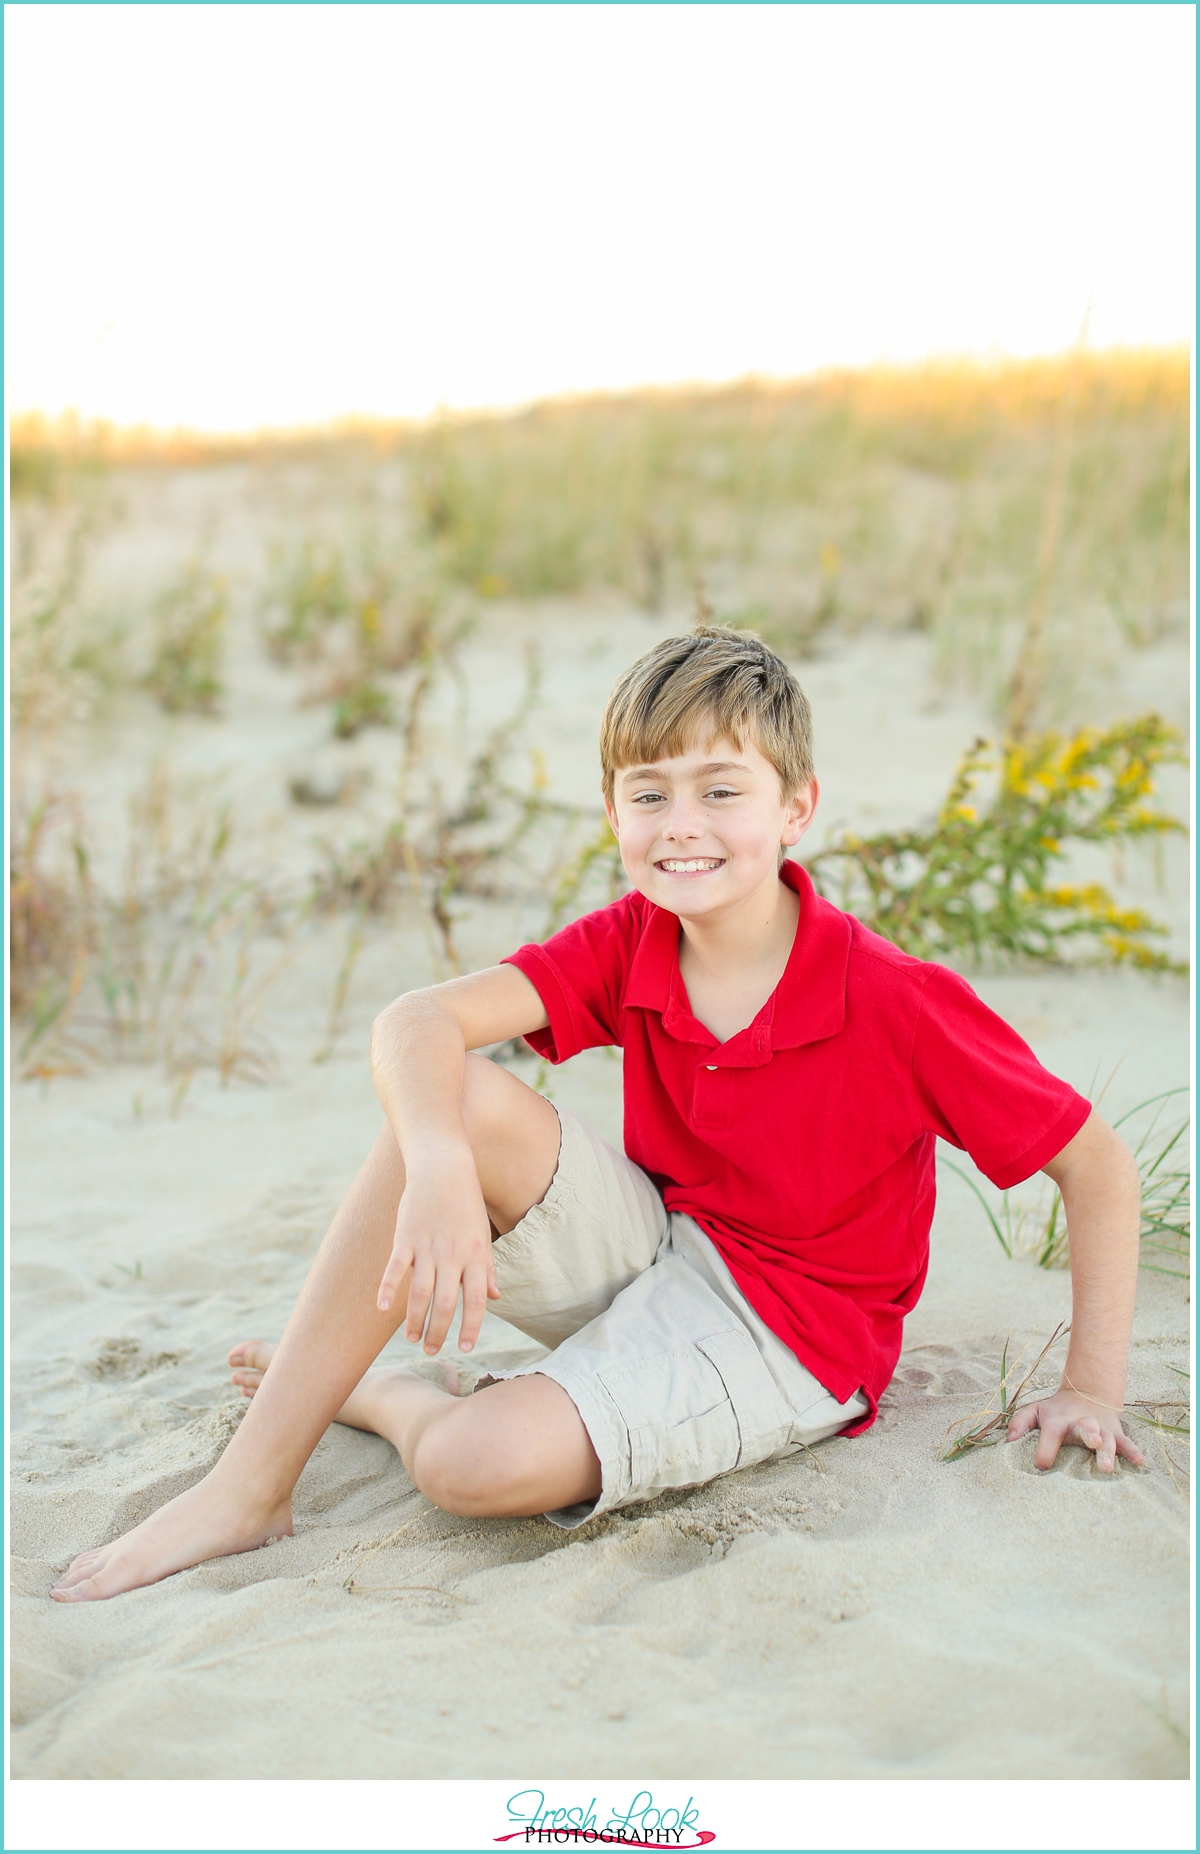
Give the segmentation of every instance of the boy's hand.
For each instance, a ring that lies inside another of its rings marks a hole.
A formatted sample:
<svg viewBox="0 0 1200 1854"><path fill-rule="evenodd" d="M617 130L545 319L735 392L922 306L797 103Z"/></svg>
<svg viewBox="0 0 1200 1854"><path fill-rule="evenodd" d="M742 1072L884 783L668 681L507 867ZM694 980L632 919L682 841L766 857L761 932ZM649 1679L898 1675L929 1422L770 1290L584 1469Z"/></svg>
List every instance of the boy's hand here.
<svg viewBox="0 0 1200 1854"><path fill-rule="evenodd" d="M407 1302L406 1339L415 1344L425 1331L425 1353L435 1355L445 1340L462 1287L463 1307L459 1348L469 1352L478 1338L487 1299L499 1299L490 1225L469 1146L461 1153L447 1153L427 1171L410 1171L399 1206L393 1250L379 1287L378 1307L386 1313L406 1272L413 1269Z"/></svg>
<svg viewBox="0 0 1200 1854"><path fill-rule="evenodd" d="M1113 1472L1118 1454L1137 1466L1144 1465L1145 1455L1124 1435L1118 1413L1066 1387L1051 1396L1024 1406L1013 1416L1008 1429L1008 1441L1016 1441L1036 1427L1041 1431L1035 1459L1036 1468L1044 1471L1052 1466L1062 1445L1073 1443L1094 1450L1097 1468L1104 1472Z"/></svg>

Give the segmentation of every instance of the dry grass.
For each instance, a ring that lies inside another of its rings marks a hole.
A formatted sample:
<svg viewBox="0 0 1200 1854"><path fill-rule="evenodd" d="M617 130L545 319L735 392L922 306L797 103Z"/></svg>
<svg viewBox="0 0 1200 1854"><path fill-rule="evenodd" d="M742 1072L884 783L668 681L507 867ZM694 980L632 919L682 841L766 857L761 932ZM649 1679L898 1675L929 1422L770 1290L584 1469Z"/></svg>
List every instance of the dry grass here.
<svg viewBox="0 0 1200 1854"><path fill-rule="evenodd" d="M932 634L943 673L982 687L1017 731L1079 716L1096 668L1126 645L1142 646L1187 623L1189 548L1189 364L1185 351L1076 353L1054 359L987 365L962 363L832 374L788 384L759 383L547 402L515 415L447 418L429 425L351 427L289 438L219 441L18 425L13 438L14 482L26 500L58 493L71 470L235 457L271 465L314 460L349 511L359 510L361 485L396 465L406 486L384 511L383 531L403 535L403 548L380 554L377 534L320 534L276 561L270 630L279 649L305 648L316 632L374 604L380 622L421 583L423 597L530 598L615 587L651 611L688 600L700 579L719 617L752 624L793 652L804 652L826 628L912 627Z"/></svg>
<svg viewBox="0 0 1200 1854"><path fill-rule="evenodd" d="M1028 1345L1011 1365L1008 1361L1008 1342L1001 1353L998 1388L984 1408L949 1425L938 1458L948 1462L1005 1441L1010 1421L1021 1406L1021 1400L1050 1351L1070 1334L1070 1325L1058 1325L1014 1391L1008 1388ZM1122 1409L1122 1427L1132 1422L1152 1431L1161 1445L1165 1466L1178 1487L1190 1474L1189 1450L1180 1459L1166 1438L1175 1436L1190 1442L1190 1403L1183 1399L1140 1399L1127 1402ZM1175 1374L1187 1381L1188 1373L1180 1371Z"/></svg>
<svg viewBox="0 0 1200 1854"><path fill-rule="evenodd" d="M984 1408L950 1425L938 1457L949 1462L980 1448L992 1446L1004 1439L1010 1422L1020 1406L1020 1401L1051 1349L1069 1334L1070 1326L1059 1323L1014 1391L1010 1393L1009 1384L1028 1348L1028 1343L1010 1366L1008 1359L1008 1341L1002 1352L997 1390Z"/></svg>
<svg viewBox="0 0 1200 1854"><path fill-rule="evenodd" d="M336 983L323 1057L331 1053L341 1029L350 980L362 946L366 918L387 914L403 901L416 904L427 929L434 968L447 978L462 969L455 934L462 900L545 897L550 907L567 906L584 888L589 868L587 855L572 854L573 845L592 824L591 814L551 799L541 754L523 745L524 725L537 697L541 669L535 653L527 655L525 684L510 714L489 730L477 746L465 749L455 791L449 794L421 751L421 718L445 665L432 661L409 683L399 725L401 749L393 817L372 833L339 850L328 844L314 880L314 905L324 912L350 911L345 953Z"/></svg>
<svg viewBox="0 0 1200 1854"><path fill-rule="evenodd" d="M307 908L303 900L284 900L235 864L228 809L186 803L162 772L155 772L132 800L121 860L98 870L86 810L78 795L51 792L17 803L11 840L11 985L19 1072L31 1079L80 1072L97 1060L161 1061L181 1100L197 1068L214 1068L222 1081L268 1078L272 1060L258 1020L265 994L289 955L289 941Z"/></svg>
<svg viewBox="0 0 1200 1854"><path fill-rule="evenodd" d="M87 592L87 571L97 545L115 517L112 501L89 488L87 495L47 507L14 505L12 516L13 557L11 562L10 711L14 729L43 733L86 720L114 687L127 679L126 628L118 618L96 606Z"/></svg>
<svg viewBox="0 0 1200 1854"><path fill-rule="evenodd" d="M222 577L209 571L198 558L187 563L180 574L160 594L154 609L154 653L145 684L167 713L191 712L213 714L223 693L222 672L224 632L228 611L228 588Z"/></svg>

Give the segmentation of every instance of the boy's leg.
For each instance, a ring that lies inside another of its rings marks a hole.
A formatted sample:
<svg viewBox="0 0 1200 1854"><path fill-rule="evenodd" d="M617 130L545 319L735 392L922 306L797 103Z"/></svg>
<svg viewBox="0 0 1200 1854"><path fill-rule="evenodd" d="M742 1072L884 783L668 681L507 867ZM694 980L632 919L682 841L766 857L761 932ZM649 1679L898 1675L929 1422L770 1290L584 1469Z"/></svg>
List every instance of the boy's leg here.
<svg viewBox="0 0 1200 1854"><path fill-rule="evenodd" d="M457 1390L442 1389L401 1365L370 1368L334 1420L380 1435L393 1444L417 1487L444 1510L471 1516L526 1516L597 1499L601 1490L600 1464L572 1401L553 1381L539 1374L500 1382L459 1401ZM265 1342L248 1342L234 1349L240 1361L233 1378L248 1396L258 1395L276 1348Z"/></svg>
<svg viewBox="0 0 1200 1854"><path fill-rule="evenodd" d="M390 1128L385 1126L329 1229L260 1390L238 1431L209 1475L126 1535L76 1560L54 1590L67 1601L104 1597L154 1581L209 1558L252 1548L291 1530L290 1494L316 1443L391 1336L403 1325L407 1303L407 1279L386 1316L378 1311L375 1296L391 1247L404 1177L403 1163ZM463 1090L464 1121L489 1212L498 1231L510 1230L546 1193L557 1166L560 1126L551 1104L486 1058L468 1057ZM536 1408L516 1410L515 1467L526 1458L548 1420L547 1440L566 1442L563 1465L570 1486L591 1449L581 1419L561 1387L540 1379ZM442 1414L441 1394L421 1383L428 1412ZM444 1399L461 1432L468 1406ZM539 1473L527 1462L521 1474L539 1481L548 1464Z"/></svg>

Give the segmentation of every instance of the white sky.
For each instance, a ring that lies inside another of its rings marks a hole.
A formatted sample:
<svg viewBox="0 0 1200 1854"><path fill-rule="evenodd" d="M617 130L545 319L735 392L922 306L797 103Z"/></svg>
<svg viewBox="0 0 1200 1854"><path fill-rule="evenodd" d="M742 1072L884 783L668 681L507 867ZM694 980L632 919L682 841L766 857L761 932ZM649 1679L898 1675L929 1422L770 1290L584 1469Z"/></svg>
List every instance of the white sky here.
<svg viewBox="0 0 1200 1854"><path fill-rule="evenodd" d="M8 379L10 406L222 429L511 402L563 390L807 371L822 365L953 352L1038 352L1071 345L1090 299L1093 344L1187 340L1193 320L1195 11L1188 5L96 5L6 6Z"/></svg>

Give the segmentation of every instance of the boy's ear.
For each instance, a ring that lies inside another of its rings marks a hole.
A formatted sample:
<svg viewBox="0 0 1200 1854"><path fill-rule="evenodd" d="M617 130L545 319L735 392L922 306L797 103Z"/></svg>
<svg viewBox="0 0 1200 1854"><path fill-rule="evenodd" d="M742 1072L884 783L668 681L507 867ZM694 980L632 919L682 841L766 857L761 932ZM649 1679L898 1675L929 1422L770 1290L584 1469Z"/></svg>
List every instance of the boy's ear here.
<svg viewBox="0 0 1200 1854"><path fill-rule="evenodd" d="M607 794L602 794L605 811L614 836L619 839L619 828L616 810L612 799Z"/></svg>
<svg viewBox="0 0 1200 1854"><path fill-rule="evenodd" d="M794 795L787 808L785 824L781 836L781 843L788 848L798 843L812 823L820 796L818 781L815 776Z"/></svg>

